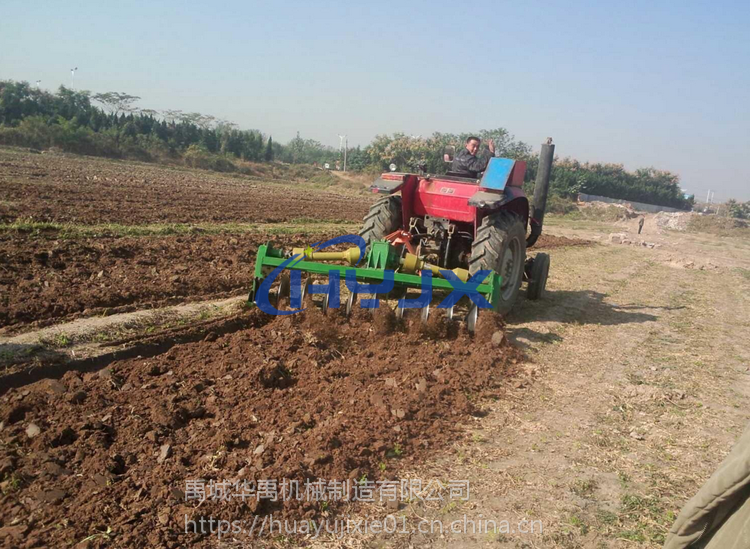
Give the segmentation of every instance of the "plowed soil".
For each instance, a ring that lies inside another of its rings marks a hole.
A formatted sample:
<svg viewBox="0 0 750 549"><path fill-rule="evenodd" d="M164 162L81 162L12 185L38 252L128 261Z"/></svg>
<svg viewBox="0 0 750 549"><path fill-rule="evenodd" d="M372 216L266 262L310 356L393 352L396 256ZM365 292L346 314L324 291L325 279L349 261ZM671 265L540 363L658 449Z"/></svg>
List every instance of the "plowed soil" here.
<svg viewBox="0 0 750 549"><path fill-rule="evenodd" d="M309 235L287 235L276 237L260 234L214 235L192 235L151 238L100 238L65 240L12 233L0 236L0 327L16 328L34 323L41 325L82 316L161 306L173 303L209 299L248 291L258 245L272 239L283 247L303 246L312 243Z"/></svg>
<svg viewBox="0 0 750 549"><path fill-rule="evenodd" d="M0 222L10 223L20 219L63 223L94 224L118 223L123 224L170 223L283 222L301 218L310 218L322 221L344 220L361 221L369 206L368 197L350 196L318 189L298 188L292 183L282 184L255 181L249 177L136 163L53 155L15 154L0 151Z"/></svg>
<svg viewBox="0 0 750 549"><path fill-rule="evenodd" d="M424 327L416 319L398 323L392 311L368 312L359 308L348 321L336 310L325 316L310 305L306 312L288 317L269 317L254 311L241 313L238 332L211 331L204 340L174 345L169 351L149 358L118 360L91 374L70 370L62 363L55 377L0 392L0 543L13 547L89 546L152 547L214 546L217 539L184 532L185 521L208 517L250 520L257 516L310 518L336 512L336 505L303 500L276 502L256 498L198 502L185 500L185 481L333 480L357 482L398 478L399 469L413 469L438 449L463 438L462 420L483 414L480 397L502 397L521 357L494 315L481 315L477 337L470 338L457 323L446 323L436 313ZM271 237L263 233L207 234L196 231L182 235L153 237L79 236L68 238L56 230L30 233L8 230L0 234L0 325L15 330L87 316L246 293L258 245L272 239L285 249L341 234L332 232ZM51 222L81 225L187 223L285 223L301 220L360 222L373 197L204 172L131 163L0 151L0 222ZM590 244L582 240L544 235L532 251Z"/></svg>
<svg viewBox="0 0 750 549"><path fill-rule="evenodd" d="M458 420L479 413L476 396L503 394L503 385L520 356L503 338L488 337L501 327L488 319L475 339L434 319L428 330L396 326L394 313L360 311L348 322L335 312L326 318L315 308L291 317L267 317L255 311L247 317L246 330L176 347L157 358L116 362L95 374L66 373L60 380L44 380L0 396L0 421L4 422L0 461L5 479L0 506L3 523L0 534L11 547L43 547L74 544L93 535L87 544L101 547L113 540L117 546L181 547L196 544L213 545L215 538L183 532L185 521L208 517L249 520L273 512L276 517L311 518L336 507L335 503L257 500L185 501L185 480L299 480L389 479L401 464L412 467L440 447L461 436Z"/></svg>
<svg viewBox="0 0 750 549"><path fill-rule="evenodd" d="M542 234L537 241L533 248L529 249L530 253L568 246L589 246L593 245L593 241L578 238L574 238L562 236L558 236L546 234Z"/></svg>
<svg viewBox="0 0 750 549"><path fill-rule="evenodd" d="M98 238L67 240L13 233L0 236L0 327L12 328L38 326L84 316L163 306L174 303L218 298L248 291L258 245L272 240L285 248L308 245L314 240L332 238L338 234L269 236L260 234L214 235L192 235L151 238ZM533 250L544 250L563 246L590 245L590 241L543 235Z"/></svg>

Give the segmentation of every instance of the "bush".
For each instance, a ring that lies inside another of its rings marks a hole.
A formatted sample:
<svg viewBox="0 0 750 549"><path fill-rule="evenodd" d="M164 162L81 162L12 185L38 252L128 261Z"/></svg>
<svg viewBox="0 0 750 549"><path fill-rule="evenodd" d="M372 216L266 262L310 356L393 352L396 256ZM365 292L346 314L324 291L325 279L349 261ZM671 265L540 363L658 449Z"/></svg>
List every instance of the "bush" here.
<svg viewBox="0 0 750 549"><path fill-rule="evenodd" d="M639 216L635 212L621 205L598 203L590 203L579 208L580 216L585 219L601 221L608 221L612 222L622 220L629 219Z"/></svg>
<svg viewBox="0 0 750 549"><path fill-rule="evenodd" d="M337 184L340 181L337 177L326 171L318 173L308 180L313 184L326 187Z"/></svg>
<svg viewBox="0 0 750 549"><path fill-rule="evenodd" d="M671 207L688 210L692 207L693 199L685 197L679 186L679 179L676 174L651 168L641 169L631 172L627 171L620 164L581 163L575 160L566 158L555 162L552 168L550 187L550 192L564 196L573 197L579 192L606 197Z"/></svg>
<svg viewBox="0 0 750 549"><path fill-rule="evenodd" d="M546 213L564 215L579 211L578 208L574 201L555 195L550 195L548 198L546 208Z"/></svg>
<svg viewBox="0 0 750 549"><path fill-rule="evenodd" d="M136 144L147 153L151 161L166 161L175 157L174 153L165 142L159 139L156 135L150 134L145 135L141 134L136 136Z"/></svg>
<svg viewBox="0 0 750 549"><path fill-rule="evenodd" d="M75 118L69 121L58 117L58 123L54 129L54 145L58 146L65 151L79 154L90 155L101 155L101 151L98 146L95 132L87 127L79 126Z"/></svg>
<svg viewBox="0 0 750 549"><path fill-rule="evenodd" d="M42 116L31 116L22 120L18 127L4 127L0 128L0 144L37 148L42 149L55 145L55 128L47 124L47 120Z"/></svg>
<svg viewBox="0 0 750 549"><path fill-rule="evenodd" d="M183 156L184 164L190 167L221 172L232 172L236 171L236 166L230 161L224 157L219 155L210 153L206 149L199 145L193 144L188 147Z"/></svg>
<svg viewBox="0 0 750 549"><path fill-rule="evenodd" d="M121 138L119 150L122 157L132 159L148 162L152 161L153 157L147 147L143 146L138 138L143 136L138 136L132 137L126 136Z"/></svg>
<svg viewBox="0 0 750 549"><path fill-rule="evenodd" d="M746 238L750 236L750 223L740 219L719 217L715 215L704 215L694 214L690 216L687 229L692 232L699 232L715 234L721 236L737 236Z"/></svg>

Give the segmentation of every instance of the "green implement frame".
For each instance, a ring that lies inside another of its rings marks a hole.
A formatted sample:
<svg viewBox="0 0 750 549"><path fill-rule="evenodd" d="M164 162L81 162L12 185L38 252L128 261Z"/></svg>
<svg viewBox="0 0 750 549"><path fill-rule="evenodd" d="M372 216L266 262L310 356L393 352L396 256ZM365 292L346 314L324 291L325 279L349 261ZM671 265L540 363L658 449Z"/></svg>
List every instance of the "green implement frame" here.
<svg viewBox="0 0 750 549"><path fill-rule="evenodd" d="M347 271L355 270L357 282L376 284L383 281L386 269L394 270L394 289L405 288L421 289L422 279L421 275L398 272L400 253L387 241L372 242L364 261L365 267L355 267L302 260L295 261L285 267L285 269L301 271L314 274L326 275L333 271L338 271L343 279ZM282 250L274 248L269 244L259 246L257 255L252 288L249 297L251 303L255 303L255 295L263 280L268 273L289 259ZM496 308L500 294L502 278L498 273L491 272L484 282L477 286L477 291L487 299L492 306ZM435 276L432 280L432 289L450 291L455 289L448 280Z"/></svg>

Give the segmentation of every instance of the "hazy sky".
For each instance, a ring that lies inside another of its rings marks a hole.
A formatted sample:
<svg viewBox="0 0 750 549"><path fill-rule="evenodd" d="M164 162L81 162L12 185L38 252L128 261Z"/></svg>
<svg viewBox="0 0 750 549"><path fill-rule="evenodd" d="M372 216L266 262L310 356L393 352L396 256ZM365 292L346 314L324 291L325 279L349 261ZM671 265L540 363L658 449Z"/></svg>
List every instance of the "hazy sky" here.
<svg viewBox="0 0 750 549"><path fill-rule="evenodd" d="M558 154L586 161L618 162L630 169L652 166L680 174L683 187L704 200L708 189L716 190L716 199L750 199L750 45L750 1L680 2L523 1L507 2L369 2L227 1L209 6L207 2L0 1L0 79L42 81L41 87L54 91L60 84L71 85L70 68L78 66L73 87L94 92L119 91L141 96L141 108L192 110L236 122L242 129L258 129L284 143L296 134L338 147L338 134L348 134L350 145L367 144L376 134L402 132L427 136L435 131L456 132L503 127L536 148L548 135L555 139Z"/></svg>

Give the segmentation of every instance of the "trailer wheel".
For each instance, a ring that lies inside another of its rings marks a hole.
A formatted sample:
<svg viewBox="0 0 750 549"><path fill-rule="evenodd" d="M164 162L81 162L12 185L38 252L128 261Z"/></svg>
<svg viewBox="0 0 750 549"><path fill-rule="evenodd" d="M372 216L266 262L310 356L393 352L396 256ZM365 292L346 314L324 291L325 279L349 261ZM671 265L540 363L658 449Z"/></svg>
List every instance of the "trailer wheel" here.
<svg viewBox="0 0 750 549"><path fill-rule="evenodd" d="M365 217L360 234L368 247L374 241L381 240L398 229L401 225L402 219L402 205L401 196L395 195L390 195L379 200L374 203Z"/></svg>
<svg viewBox="0 0 750 549"><path fill-rule="evenodd" d="M507 314L512 308L515 303L520 292L526 254L525 229L522 220L515 214L505 211L501 211L486 216L477 230L477 234L472 246L471 256L469 260L469 271L472 276L480 270L490 269L501 275L502 279L500 293L495 309L499 314Z"/></svg>
<svg viewBox="0 0 750 549"><path fill-rule="evenodd" d="M528 299L533 300L540 299L544 294L549 271L550 261L549 255L545 253L540 253L535 256L531 267L529 280L526 294Z"/></svg>

